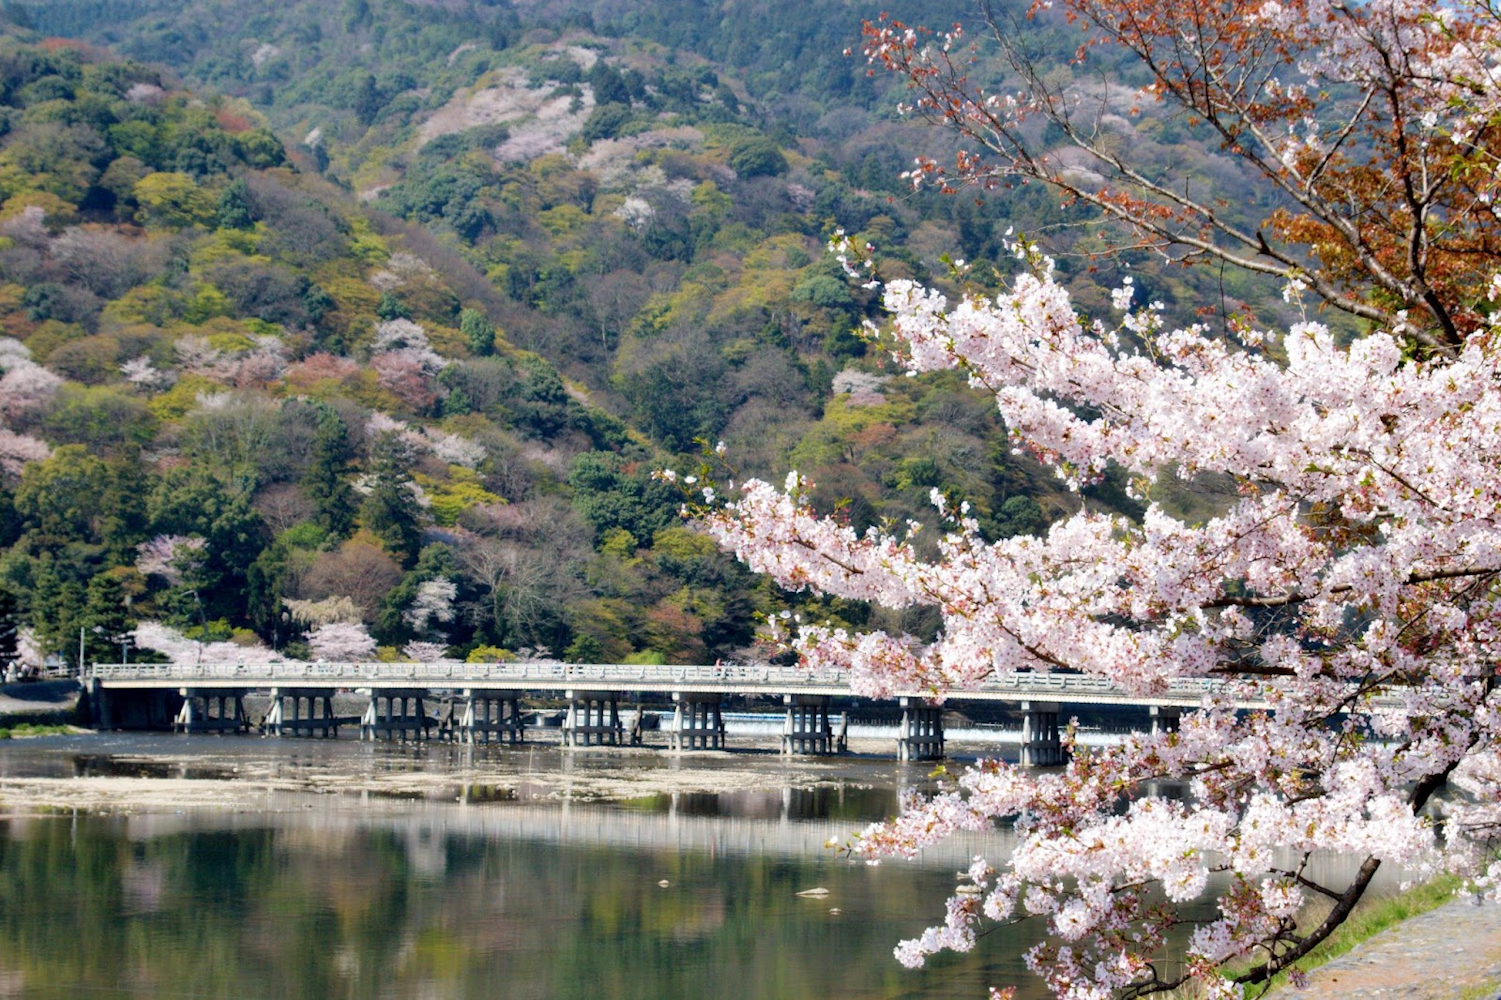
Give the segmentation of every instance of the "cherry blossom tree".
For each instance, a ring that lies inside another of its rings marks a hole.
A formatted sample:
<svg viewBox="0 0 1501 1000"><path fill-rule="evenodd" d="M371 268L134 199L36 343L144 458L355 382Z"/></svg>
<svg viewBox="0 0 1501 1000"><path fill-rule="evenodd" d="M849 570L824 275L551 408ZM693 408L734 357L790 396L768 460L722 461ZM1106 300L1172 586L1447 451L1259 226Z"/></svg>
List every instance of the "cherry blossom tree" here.
<svg viewBox="0 0 1501 1000"><path fill-rule="evenodd" d="M1088 89L1037 68L1019 31L990 16L991 38L1009 58L1014 91L977 85L962 28L932 36L888 19L867 26L867 57L906 77L913 113L953 126L967 143L950 167L920 159L914 183L997 185L1041 180L1127 225L1141 244L1186 262L1207 258L1284 279L1291 303L1305 295L1365 320L1372 332L1346 346L1308 317L1280 333L1232 323L1228 339L1199 328L1169 330L1127 283L1113 297L1121 319L1081 318L1043 255L1019 243L1020 271L1003 294L963 293L956 302L905 280L883 286L890 352L912 372L957 368L994 396L1011 435L1077 490L1119 465L1147 509L1139 523L1082 509L1039 536L987 541L972 518L935 495L941 537L925 548L918 524L857 533L811 510L806 482L746 483L707 522L720 541L786 586L942 614L937 641L805 625L789 638L807 663L850 667L859 692L954 694L999 671L1067 669L1100 676L1145 697L1184 677L1224 682L1180 728L1076 755L1063 773L1037 775L991 761L859 840L861 854L906 855L956 830L1013 820L1020 840L1011 858L977 860L970 873L982 894L954 896L943 924L897 949L909 965L942 948L970 948L984 920L1044 919L1050 935L1027 958L1059 997L1145 996L1197 980L1210 996L1237 996L1306 955L1347 917L1382 865L1456 870L1493 896L1501 882L1501 767L1496 645L1501 636L1500 325L1501 226L1493 208L1501 101L1501 22L1484 2L1434 7L1401 0L1186 0L1061 0L1066 16L1093 28L1083 47L1114 42L1136 57L1149 82L1134 100L1165 102L1209 130L1282 200L1260 227L1238 223L1221 195L1142 168L1110 132L1119 88ZM1204 523L1188 524L1152 500L1161 476L1217 476L1235 485L1234 499ZM1348 877L1316 876L1309 862L1328 851L1356 859ZM1185 781L1191 796L1180 803L1150 794L1149 781ZM1176 965L1160 961L1172 933L1189 934ZM1182 907L1209 897L1219 916L1203 923ZM1060 137L1075 156L1039 144Z"/></svg>
<svg viewBox="0 0 1501 1000"><path fill-rule="evenodd" d="M0 356L0 408L0 419L12 420L24 414L42 407L51 400L62 383L62 379L42 366L36 364L17 352L9 357ZM23 350L25 346L11 341Z"/></svg>
<svg viewBox="0 0 1501 1000"><path fill-rule="evenodd" d="M286 380L292 386L303 389L310 388L323 381L342 382L357 375L359 368L358 364L351 359L323 352L310 355L298 363L291 365L286 374Z"/></svg>
<svg viewBox="0 0 1501 1000"><path fill-rule="evenodd" d="M155 368L150 355L142 355L122 363L119 369L126 381L149 392L155 392L169 387L176 381L175 373Z"/></svg>
<svg viewBox="0 0 1501 1000"><path fill-rule="evenodd" d="M30 436L14 432L0 424L0 478L18 479L25 465L30 462L43 460L51 456L51 448L44 442Z"/></svg>
<svg viewBox="0 0 1501 1000"><path fill-rule="evenodd" d="M452 622L457 614L454 605L457 594L457 586L451 579L440 577L420 583L411 605L401 616L418 633L425 634L431 631L438 631L440 625Z"/></svg>
<svg viewBox="0 0 1501 1000"><path fill-rule="evenodd" d="M969 949L983 921L1046 920L1050 935L1027 959L1059 997L1141 996L1195 980L1224 998L1289 966L1346 918L1382 864L1460 871L1493 895L1501 881L1501 700L1496 695L1501 618L1501 324L1488 318L1447 358L1410 361L1401 334L1384 329L1342 348L1323 325L1307 320L1280 334L1244 328L1233 343L1196 329L1164 330L1156 308L1130 311L1131 287L1116 290L1119 322L1081 320L1045 258L1021 246L1022 269L1003 295L964 294L957 302L903 279L882 288L892 324L880 340L911 372L958 368L994 395L1016 445L1036 453L1075 489L1119 463L1147 502L1160 474L1226 476L1238 487L1233 502L1204 524L1188 524L1151 501L1140 523L1084 509L1039 535L987 541L966 509L933 497L943 529L928 557L919 524L857 532L811 509L808 484L794 473L783 488L748 480L705 519L717 540L782 585L902 608L933 606L944 621L937 641L804 624L787 637L807 665L848 667L860 695L924 692L938 699L1008 671L1081 670L1145 697L1181 678L1217 678L1225 683L1173 732L1133 736L1117 747L1075 751L1064 772L1040 774L989 760L931 799L908 798L901 817L866 832L854 848L868 857L908 856L953 832L1013 820L1020 840L1012 857L977 860L970 873L983 895L955 895L943 924L897 949L910 966L941 948ZM1319 881L1308 864L1326 851L1354 856L1355 872L1339 883ZM1168 934L1191 929L1179 972L1159 963ZM1188 783L1187 801L1164 800L1146 786L1161 779ZM1208 895L1219 917L1197 922L1179 908ZM1229 978L1219 970L1234 959L1251 967ZM1270 711L1237 712L1244 703L1270 704Z"/></svg>
<svg viewBox="0 0 1501 1000"><path fill-rule="evenodd" d="M471 469L477 468L488 455L487 449L478 443L458 435L441 432L428 428L426 436L434 456L449 465L456 465Z"/></svg>
<svg viewBox="0 0 1501 1000"><path fill-rule="evenodd" d="M280 655L260 644L248 645L225 641L203 642L189 638L164 623L144 620L131 631L134 647L150 650L165 656L173 663L196 664L207 662L230 663L240 661L262 662L281 659Z"/></svg>
<svg viewBox="0 0 1501 1000"><path fill-rule="evenodd" d="M317 626L307 633L308 646L313 655L321 660L344 662L370 659L376 652L376 643L362 624L355 622L332 622Z"/></svg>
<svg viewBox="0 0 1501 1000"><path fill-rule="evenodd" d="M203 537L176 535L157 535L137 546L137 557L135 568L143 575L158 575L174 586L181 584L186 576L194 572L202 563L202 555L207 543Z"/></svg>
<svg viewBox="0 0 1501 1000"><path fill-rule="evenodd" d="M172 344L182 372L189 374L200 375L215 381L226 381L230 365L223 352L211 345L206 337L195 334L185 334Z"/></svg>
<svg viewBox="0 0 1501 1000"><path fill-rule="evenodd" d="M808 484L794 472L782 489L756 480L705 491L705 524L721 543L786 587L940 613L937 640L800 623L783 637L809 665L848 667L858 693L954 695L999 672L1069 670L1102 677L1143 697L1187 677L1219 681L1177 732L1136 735L1103 750L1077 746L1062 772L1037 773L988 760L931 798L908 797L898 818L865 831L853 849L869 857L908 856L956 831L1013 822L1018 844L1010 857L977 859L968 874L980 892L953 896L942 923L896 949L909 966L942 949L969 949L986 922L1045 921L1047 935L1026 960L1060 998L1142 997L1194 983L1208 997L1240 997L1307 954L1347 918L1382 866L1460 872L1477 892L1501 895L1501 701L1497 695L1501 586L1501 223L1493 207L1501 142L1501 16L1486 0L1435 7L1406 0L1184 0L1058 0L1064 16L1088 28L1079 58L1110 42L1134 55L1148 86L1090 88L1041 66L1025 49L1027 32L989 11L989 38L1008 58L1012 77L998 89L970 79L978 59L961 27L934 35L886 18L866 26L866 56L906 78L910 112L956 129L964 145L951 166L919 159L913 182L990 187L1041 180L1125 225L1140 245L1187 263L1206 259L1283 279L1288 303L1328 305L1364 320L1369 332L1347 344L1308 316L1279 332L1232 320L1218 337L1205 328L1167 329L1161 303L1143 304L1129 281L1113 292L1116 317L1082 317L1036 246L1017 241L1017 272L1000 294L967 289L954 299L906 280L880 283L867 249L841 243L846 265L882 293L890 325L867 333L910 372L958 369L994 397L1016 447L1034 453L1075 490L1119 466L1146 511L1139 521L1083 509L1036 535L989 541L966 509L934 493L938 534L915 523L857 532L811 508ZM1282 204L1260 227L1236 221L1229 196L1133 161L1118 123L1152 100L1210 131ZM1213 517L1189 524L1158 503L1163 476L1217 478L1235 489ZM1332 853L1352 860L1345 875L1324 875L1314 861ZM1153 793L1160 780L1187 785L1181 802Z"/></svg>
<svg viewBox="0 0 1501 1000"><path fill-rule="evenodd" d="M402 655L409 661L424 663L436 663L445 659L448 646L440 642L415 641L402 646Z"/></svg>
<svg viewBox="0 0 1501 1000"><path fill-rule="evenodd" d="M371 367L376 373L381 387L388 390L414 411L422 412L431 408L438 400L438 393L429 369L424 365L423 360L408 349L378 353L371 358Z"/></svg>

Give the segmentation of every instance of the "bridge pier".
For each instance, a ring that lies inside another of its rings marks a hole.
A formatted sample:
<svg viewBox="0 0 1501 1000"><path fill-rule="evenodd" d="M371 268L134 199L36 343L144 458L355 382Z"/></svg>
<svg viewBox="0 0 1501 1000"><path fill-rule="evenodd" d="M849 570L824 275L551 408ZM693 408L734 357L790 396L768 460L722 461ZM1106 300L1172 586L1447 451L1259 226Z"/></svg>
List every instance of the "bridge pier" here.
<svg viewBox="0 0 1501 1000"><path fill-rule="evenodd" d="M393 739L405 740L409 738L419 741L428 739L433 721L425 712L425 699L431 695L426 688L400 689L378 689L371 689L369 704L360 722L360 740Z"/></svg>
<svg viewBox="0 0 1501 1000"><path fill-rule="evenodd" d="M619 712L619 696L617 692L581 691L567 690L564 695L569 699L569 708L564 720L562 733L563 745L571 747L595 745L620 745L624 731Z"/></svg>
<svg viewBox="0 0 1501 1000"><path fill-rule="evenodd" d="M521 710L521 695L520 691L464 690L454 706L454 713L457 717L452 730L455 739L467 744L502 742L517 744L525 741L525 725Z"/></svg>
<svg viewBox="0 0 1501 1000"><path fill-rule="evenodd" d="M314 736L337 739L339 726L360 722L356 717L338 717L334 714L332 690L324 688L275 688L271 689L270 707L261 725L263 733L277 737L290 736Z"/></svg>
<svg viewBox="0 0 1501 1000"><path fill-rule="evenodd" d="M1065 763L1065 755L1060 742L1058 721L1060 708L1057 702L1035 702L1025 701L1020 703L1024 716L1022 735L1021 766L1057 766Z"/></svg>
<svg viewBox="0 0 1501 1000"><path fill-rule="evenodd" d="M244 689L206 688L181 688L179 692L184 701L173 723L174 731L186 733L223 732L243 732L249 729L243 706Z"/></svg>
<svg viewBox="0 0 1501 1000"><path fill-rule="evenodd" d="M1151 735L1157 735L1160 731L1178 732L1182 711L1181 707L1152 705L1149 710L1152 722Z"/></svg>
<svg viewBox="0 0 1501 1000"><path fill-rule="evenodd" d="M722 695L718 693L672 692L675 710L669 737L670 749L675 751L705 749L723 749L725 745L725 726L722 715Z"/></svg>
<svg viewBox="0 0 1501 1000"><path fill-rule="evenodd" d="M784 695L786 711L781 747L782 754L827 754L833 751L836 744L830 721L829 706L832 698L827 695Z"/></svg>
<svg viewBox="0 0 1501 1000"><path fill-rule="evenodd" d="M941 706L925 704L916 699L901 697L900 702L903 712L897 743L899 760L935 760L944 758L944 736Z"/></svg>

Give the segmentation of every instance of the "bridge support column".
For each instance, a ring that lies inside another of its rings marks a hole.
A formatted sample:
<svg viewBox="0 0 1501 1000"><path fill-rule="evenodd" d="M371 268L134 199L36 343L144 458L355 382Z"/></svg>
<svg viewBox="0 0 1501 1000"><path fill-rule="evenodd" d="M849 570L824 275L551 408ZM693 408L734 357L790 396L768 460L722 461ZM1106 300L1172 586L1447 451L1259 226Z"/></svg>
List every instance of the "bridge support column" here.
<svg viewBox="0 0 1501 1000"><path fill-rule="evenodd" d="M117 728L113 701L98 679L92 677L83 682L84 692L82 696L85 709L83 723L100 730Z"/></svg>
<svg viewBox="0 0 1501 1000"><path fill-rule="evenodd" d="M464 690L454 706L455 721L453 731L455 739L468 744L498 742L517 744L525 741L525 725L521 710L521 695L520 691Z"/></svg>
<svg viewBox="0 0 1501 1000"><path fill-rule="evenodd" d="M271 704L261 727L265 734L279 737L288 736L314 736L337 739L339 726L352 724L362 721L355 717L339 717L334 714L332 690L324 688L278 688L271 688Z"/></svg>
<svg viewBox="0 0 1501 1000"><path fill-rule="evenodd" d="M1065 756L1060 742L1058 721L1060 709L1059 703L1047 702L1021 702L1021 708L1024 714L1021 754L1021 765L1026 766L1057 766L1063 764Z"/></svg>
<svg viewBox="0 0 1501 1000"><path fill-rule="evenodd" d="M903 711L898 738L898 760L935 760L944 758L944 736L941 706L925 704L915 699L904 697L899 700Z"/></svg>
<svg viewBox="0 0 1501 1000"><path fill-rule="evenodd" d="M564 693L569 700L569 708L563 724L563 742L565 746L620 745L624 731L619 712L619 695L615 692L581 691L568 690Z"/></svg>
<svg viewBox="0 0 1501 1000"><path fill-rule="evenodd" d="M1162 731L1174 732L1178 731L1182 710L1179 706L1162 706L1154 705L1149 707L1152 724L1151 734L1155 735Z"/></svg>
<svg viewBox="0 0 1501 1000"><path fill-rule="evenodd" d="M675 711L669 738L670 749L675 751L705 749L723 749L725 745L725 726L722 714L722 694L715 693L673 692Z"/></svg>
<svg viewBox="0 0 1501 1000"><path fill-rule="evenodd" d="M430 693L425 689L371 689L369 704L360 722L361 740L391 739L420 741L428 739L433 720L426 715L425 702Z"/></svg>
<svg viewBox="0 0 1501 1000"><path fill-rule="evenodd" d="M174 731L189 733L221 732L243 732L249 729L243 706L244 689L192 688L182 688L179 692L184 699L183 704L173 724Z"/></svg>
<svg viewBox="0 0 1501 1000"><path fill-rule="evenodd" d="M828 754L833 750L835 742L830 719L829 707L832 697L825 695L784 695L786 714L781 744L782 754Z"/></svg>

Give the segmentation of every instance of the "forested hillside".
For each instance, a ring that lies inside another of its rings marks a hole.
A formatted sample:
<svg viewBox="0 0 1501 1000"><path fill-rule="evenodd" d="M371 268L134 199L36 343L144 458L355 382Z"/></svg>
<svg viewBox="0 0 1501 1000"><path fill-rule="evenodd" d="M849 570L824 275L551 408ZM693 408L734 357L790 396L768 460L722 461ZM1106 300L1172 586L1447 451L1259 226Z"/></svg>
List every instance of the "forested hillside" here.
<svg viewBox="0 0 1501 1000"><path fill-rule="evenodd" d="M319 625L360 623L390 655L499 656L542 648L570 659L694 661L745 654L757 617L790 599L751 578L677 517L680 495L650 476L653 469L695 463L704 443L722 440L737 471L771 475L798 467L856 525L926 515L933 489L969 502L991 536L1036 530L1074 501L1011 450L992 406L953 376L892 375L854 332L874 306L823 249L837 226L877 245L884 274L948 283L947 253L968 258L981 282L1013 225L1053 236L1085 302L1100 298L1087 250L1108 237L1034 186L978 201L913 191L898 177L915 140L845 48L859 27L846 6L767 3L731 16L716 6L418 4L384 0L266 5L245 0L84 0L5 7L14 27L0 45L0 420L0 599L43 651L75 654L81 628L92 658L113 658L137 621L161 621L194 638L272 645L308 655L301 636ZM1143 293L1195 302L1189 275L1135 259ZM1132 511L1118 483L1108 480L1085 501ZM1188 167L1223 168L1202 147L1172 145ZM870 611L845 604L810 610L859 623Z"/></svg>

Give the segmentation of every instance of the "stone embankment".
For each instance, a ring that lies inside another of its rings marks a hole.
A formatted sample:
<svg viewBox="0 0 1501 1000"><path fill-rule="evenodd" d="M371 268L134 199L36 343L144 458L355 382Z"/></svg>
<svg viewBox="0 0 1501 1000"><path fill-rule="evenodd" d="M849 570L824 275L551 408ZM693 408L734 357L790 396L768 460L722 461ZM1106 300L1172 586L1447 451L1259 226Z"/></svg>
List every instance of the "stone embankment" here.
<svg viewBox="0 0 1501 1000"><path fill-rule="evenodd" d="M1406 920L1357 946L1353 950L1311 972L1306 990L1283 987L1268 994L1268 1000L1482 1000L1501 998L1501 905L1489 904L1478 905L1468 899L1458 899L1434 910Z"/></svg>
<svg viewBox="0 0 1501 1000"><path fill-rule="evenodd" d="M80 689L78 683L72 679L29 683L0 684L0 724L11 723L64 724L73 722Z"/></svg>

